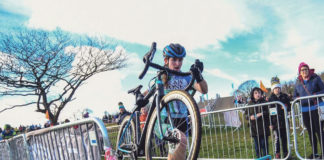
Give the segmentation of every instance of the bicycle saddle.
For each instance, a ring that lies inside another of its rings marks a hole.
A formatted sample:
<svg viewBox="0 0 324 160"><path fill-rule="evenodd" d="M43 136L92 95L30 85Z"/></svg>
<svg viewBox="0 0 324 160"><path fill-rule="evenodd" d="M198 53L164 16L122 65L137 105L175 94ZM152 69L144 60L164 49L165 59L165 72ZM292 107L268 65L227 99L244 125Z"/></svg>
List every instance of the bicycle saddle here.
<svg viewBox="0 0 324 160"><path fill-rule="evenodd" d="M135 88L128 91L129 94L132 93L135 95L136 99L136 105L140 106L141 107L146 105L149 101L148 99L144 99L144 97L141 93L140 91L143 86L141 85L140 85Z"/></svg>
<svg viewBox="0 0 324 160"><path fill-rule="evenodd" d="M141 85L138 86L134 88L129 90L128 93L128 94L133 93L134 95L138 94L138 91L140 94L140 91L143 86Z"/></svg>

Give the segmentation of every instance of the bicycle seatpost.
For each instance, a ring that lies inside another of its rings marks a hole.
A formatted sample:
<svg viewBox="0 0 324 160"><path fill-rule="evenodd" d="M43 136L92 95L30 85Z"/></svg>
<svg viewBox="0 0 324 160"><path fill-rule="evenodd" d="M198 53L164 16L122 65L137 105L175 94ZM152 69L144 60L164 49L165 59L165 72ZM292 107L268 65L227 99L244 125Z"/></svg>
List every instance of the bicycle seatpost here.
<svg viewBox="0 0 324 160"><path fill-rule="evenodd" d="M139 144L140 138L140 121L139 117L140 115L139 111L135 111L135 121L136 125L135 123L136 128L135 126L136 132L135 131L136 135L135 133L136 138L136 144Z"/></svg>

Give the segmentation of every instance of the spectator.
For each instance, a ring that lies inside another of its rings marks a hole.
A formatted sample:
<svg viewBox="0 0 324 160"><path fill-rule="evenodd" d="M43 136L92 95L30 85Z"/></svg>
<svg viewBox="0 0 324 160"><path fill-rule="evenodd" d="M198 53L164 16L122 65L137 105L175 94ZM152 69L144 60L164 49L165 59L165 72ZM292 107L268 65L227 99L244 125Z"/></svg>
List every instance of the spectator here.
<svg viewBox="0 0 324 160"><path fill-rule="evenodd" d="M46 128L50 127L50 121L49 121L44 124L44 128Z"/></svg>
<svg viewBox="0 0 324 160"><path fill-rule="evenodd" d="M122 102L119 102L118 104L119 108L119 112L120 110L119 115L118 113L116 120L117 118L117 124L120 124L124 118L126 116L131 114L127 111L126 110Z"/></svg>
<svg viewBox="0 0 324 160"><path fill-rule="evenodd" d="M141 110L140 119L139 117L140 121L141 124L140 125L141 130L143 130L147 116L148 114L147 109L148 108L145 107L141 108Z"/></svg>
<svg viewBox="0 0 324 160"><path fill-rule="evenodd" d="M108 123L108 116L106 115L104 115L102 119L102 120L104 123Z"/></svg>
<svg viewBox="0 0 324 160"><path fill-rule="evenodd" d="M303 122L308 132L309 137L312 148L313 153L308 157L309 159L320 158L317 151L317 139L321 141L319 146L324 145L323 128L319 121L318 108L317 109L318 103L323 103L321 98L318 99L309 99L301 100L301 107ZM324 93L324 85L320 77L314 73L314 69L310 69L306 63L302 62L298 68L298 77L296 81L293 97L295 98L299 97L315 95ZM321 153L324 154L324 146ZM322 158L324 158L322 154Z"/></svg>
<svg viewBox="0 0 324 160"><path fill-rule="evenodd" d="M64 123L69 123L71 121L69 119L65 119Z"/></svg>
<svg viewBox="0 0 324 160"><path fill-rule="evenodd" d="M265 156L269 153L268 142L268 136L270 135L269 122L269 112L267 106L263 106L259 105L261 106L253 107L248 109L248 117L250 121L251 133L254 140L256 154L257 158ZM248 105L261 104L266 102L264 98L262 98L263 92L260 88L257 87L253 88L250 94L251 100Z"/></svg>
<svg viewBox="0 0 324 160"><path fill-rule="evenodd" d="M4 139L8 139L16 135L16 133L12 127L8 124L7 123L4 127L4 129L2 133L2 138Z"/></svg>
<svg viewBox="0 0 324 160"><path fill-rule="evenodd" d="M280 139L282 143L283 144L281 144L283 152L283 156L282 158L286 157L288 155L287 136L285 119L284 108L279 105L274 105L270 107L271 119L271 124L270 129L273 129L275 138L274 137L275 143L275 158L280 159ZM269 100L269 102L275 101L279 101L283 103L286 107L287 108L287 112L290 112L291 108L290 100L287 94L281 92L281 86L280 81L278 77L273 77L271 80L271 94ZM279 128L278 126L279 123Z"/></svg>
<svg viewBox="0 0 324 160"><path fill-rule="evenodd" d="M89 118L89 112L86 111L83 115L83 118Z"/></svg>
<svg viewBox="0 0 324 160"><path fill-rule="evenodd" d="M21 133L25 132L23 130L23 126L21 124L19 127L19 132Z"/></svg>
<svg viewBox="0 0 324 160"><path fill-rule="evenodd" d="M29 127L29 131L34 131L35 130L35 126L33 124Z"/></svg>

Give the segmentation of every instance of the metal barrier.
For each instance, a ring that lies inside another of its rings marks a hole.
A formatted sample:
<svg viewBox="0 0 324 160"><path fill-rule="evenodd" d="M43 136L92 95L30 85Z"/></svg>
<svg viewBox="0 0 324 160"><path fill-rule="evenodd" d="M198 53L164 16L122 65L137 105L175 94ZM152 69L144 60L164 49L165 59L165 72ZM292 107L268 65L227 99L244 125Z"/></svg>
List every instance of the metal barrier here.
<svg viewBox="0 0 324 160"><path fill-rule="evenodd" d="M9 141L1 140L0 143L0 160L8 160L12 159L10 157L10 148L8 142Z"/></svg>
<svg viewBox="0 0 324 160"><path fill-rule="evenodd" d="M253 139L250 135L251 133L250 126L247 125L252 120L247 120L245 116L249 114L249 109L255 109L262 105L268 108L276 107L283 107L285 116L284 122L286 126L288 126L287 111L285 106L280 102L270 102L261 104L246 106L238 108L229 109L210 112L203 113L201 116L203 126L201 144L199 156L198 159L252 159L256 158L255 150L254 146ZM275 157L275 147L274 130L271 130L270 137L268 141L270 145L268 153L273 157ZM116 125L111 127L107 127L112 143L117 140L118 130ZM286 127L287 147L288 152L285 158L281 151L281 155L282 159L286 159L290 156L291 152L290 145L290 134L289 127ZM229 114L230 116L228 118L224 118L224 114ZM268 117L274 116L278 119L279 118L275 114ZM115 150L116 145L112 145ZM236 115L237 120L235 117L230 115ZM279 135L281 134L279 130ZM279 123L279 119L277 122Z"/></svg>
<svg viewBox="0 0 324 160"><path fill-rule="evenodd" d="M23 160L30 160L31 158L29 152L29 148L27 143L25 134L22 134L11 138L7 141L9 146L10 154L11 159L16 160L16 159Z"/></svg>
<svg viewBox="0 0 324 160"><path fill-rule="evenodd" d="M324 93L320 95L316 95L304 97L297 98L292 102L292 106L298 106L296 107L292 107L291 111L292 115L298 115L292 117L293 126L294 132L293 131L294 137L294 143L296 155L299 159L309 159L313 157L309 157L311 154L320 153L319 156L324 153L323 149L324 141L323 133L324 123L323 125L324 115L324 103L321 98L324 97ZM313 146L312 144L316 144L317 147ZM318 146L317 142L319 140L319 146ZM321 120L322 115L323 119ZM315 157L318 158L322 157Z"/></svg>
<svg viewBox="0 0 324 160"><path fill-rule="evenodd" d="M267 138L270 145L266 150L268 155L275 157L276 144L275 143L275 134L279 137L285 136L287 140L287 152L284 156L282 151L280 156L282 159L286 159L290 156L291 152L290 146L289 127L285 127L284 130L275 128L275 126L279 126L283 123L288 126L287 111L285 105L280 102L271 102L267 103L253 105L236 108L204 113L202 115L203 128L202 133L202 140L199 158L210 159L253 159L257 158L256 155L255 143L260 144L262 138L266 139ZM250 119L251 111L260 109L266 111L270 111L261 118L270 121L268 122L262 121L263 125L257 123L258 121L251 123L253 120ZM256 126L262 126L263 133L266 133L266 127L270 127L271 124L274 128L274 129L270 130L270 139L265 136L257 136L251 137L252 132L251 125ZM280 122L277 109L280 107L284 109L284 122ZM273 120L277 120L277 124L272 124ZM260 154L261 154L260 147L257 147ZM282 145L282 140L280 137L280 142ZM265 125L269 123L269 126ZM282 148L281 144L280 148Z"/></svg>
<svg viewBox="0 0 324 160"><path fill-rule="evenodd" d="M312 145L315 141L319 141L318 153L324 153L321 149L324 148L323 135L324 122L319 118L323 115L324 120L324 102L321 101L324 94L297 98L292 103L291 112L291 116L288 116L286 106L280 102L272 102L241 107L204 113L201 114L202 124L202 136L199 159L253 159L257 158L255 144L260 144L259 138L251 137L253 123L251 123L251 111L259 109L269 111L268 117L269 125L274 126L272 119L277 119L277 126L279 126L280 120L278 116L278 107L284 109L284 114L285 134L287 138L287 155L284 155L282 151L280 153L280 158L285 159L294 154L291 150L290 133L290 129L292 129L295 154L298 159L307 159L314 151ZM110 147L115 149L119 126L111 126L106 128L100 120L96 118L91 118L31 132L8 139L0 141L0 159L8 160L23 159L31 160L38 159L101 159L102 153L104 153L104 149ZM274 158L276 153L276 136L281 137L283 132L277 129L271 129L269 136L262 136L268 138L267 154ZM308 102L306 108L315 108L313 112L303 112L302 104ZM268 122L263 121L262 130L265 132ZM292 126L290 126L288 117L291 117L291 122ZM323 111L318 110L323 104ZM314 132L321 134L314 137ZM282 144L282 139L279 138L280 144ZM259 151L261 147L257 147Z"/></svg>
<svg viewBox="0 0 324 160"><path fill-rule="evenodd" d="M108 133L103 123L100 119L96 118L90 118L81 120L56 126L35 131L20 135L7 140L0 141L0 159L9 159L16 160L25 159L30 160L37 159L46 159L44 160L53 159L63 160L68 159L79 159L100 160L106 149L111 148L111 145L109 140Z"/></svg>

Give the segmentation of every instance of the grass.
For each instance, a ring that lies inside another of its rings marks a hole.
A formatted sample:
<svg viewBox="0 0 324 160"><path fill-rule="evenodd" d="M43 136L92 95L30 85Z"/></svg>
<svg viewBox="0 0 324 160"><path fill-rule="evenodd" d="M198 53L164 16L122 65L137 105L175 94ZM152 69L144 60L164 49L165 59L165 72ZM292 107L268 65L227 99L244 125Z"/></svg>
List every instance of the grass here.
<svg viewBox="0 0 324 160"><path fill-rule="evenodd" d="M214 115L209 117L213 123L217 127L210 127L209 124L210 124L207 116L202 118L202 122L206 125L202 127L202 135L200 151L199 156L201 158L218 158L241 159L247 159L256 158L254 147L254 142L250 134L250 129L248 126L248 122L241 113L240 115L240 119L242 123L241 127L237 129L233 127L225 127L224 115ZM305 129L304 134L301 135L303 129L297 129L296 131L298 148L298 152L300 156L305 157L309 156L312 152L312 148L310 144L307 131ZM269 152L272 157L274 157L274 138L272 130L271 132L271 136L268 137L268 141ZM297 159L293 142L294 142L294 138L292 134L292 129L290 129L290 134L291 156L295 159ZM318 143L318 151L320 154L320 147Z"/></svg>
<svg viewBox="0 0 324 160"><path fill-rule="evenodd" d="M253 139L250 135L250 129L247 124L247 121L241 113L240 115L240 119L242 123L241 127L237 129L233 127L225 127L224 115L220 114L221 115L213 114L210 118L214 124L220 126L213 127L209 127L208 116L202 117L202 121L204 125L202 128L201 145L200 147L199 158L212 158L245 159L249 159L256 158ZM303 157L309 156L312 152L312 148L310 144L307 131L305 130L304 134L300 135L302 131L301 129L297 129L296 132L297 138L298 150L299 154ZM108 129L109 137L112 146L115 150L118 131L118 128L110 128L114 125L109 125ZM273 132L271 132L271 136L268 137L268 141L269 152L272 157L274 157L274 141ZM291 155L293 159L297 159L293 142L294 142L294 138L292 134L292 129L290 129L290 135ZM320 146L318 146L318 150L320 154Z"/></svg>

